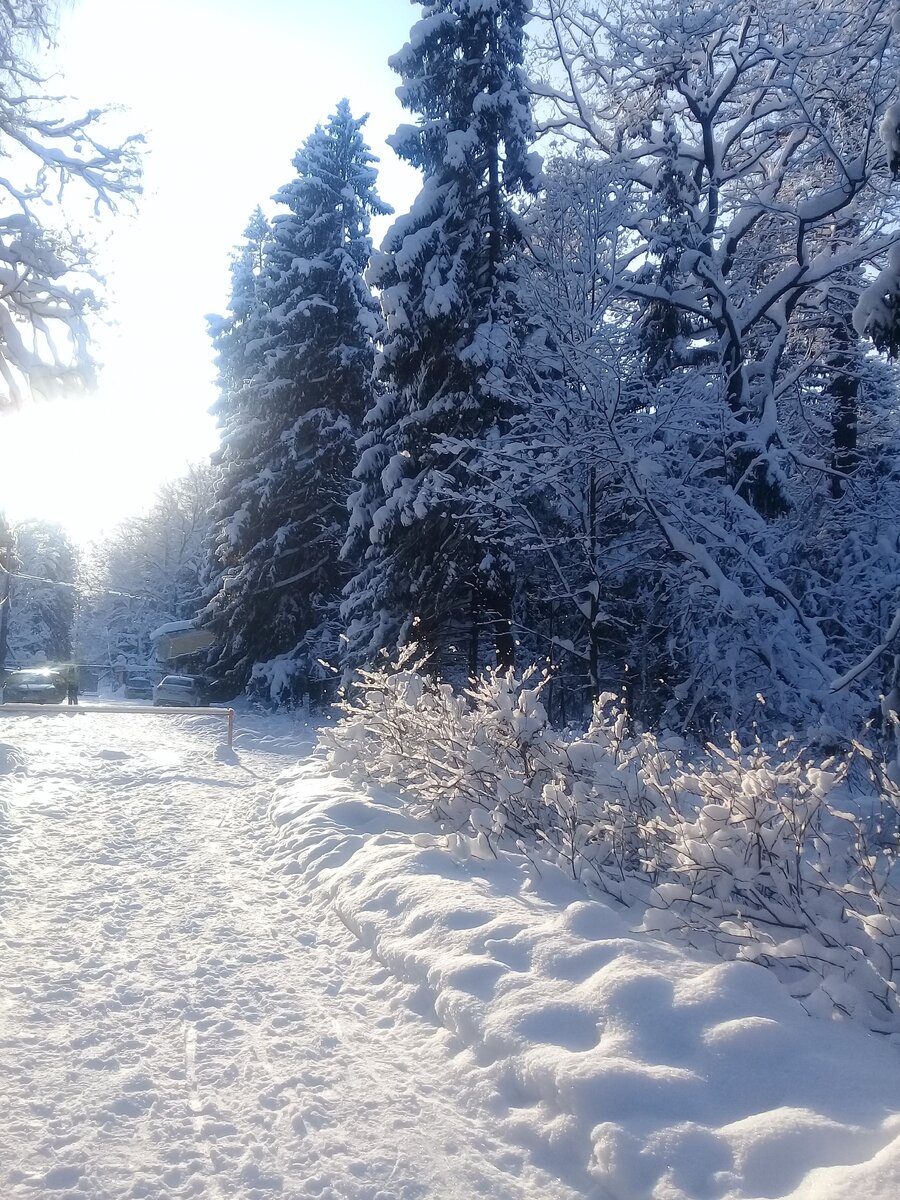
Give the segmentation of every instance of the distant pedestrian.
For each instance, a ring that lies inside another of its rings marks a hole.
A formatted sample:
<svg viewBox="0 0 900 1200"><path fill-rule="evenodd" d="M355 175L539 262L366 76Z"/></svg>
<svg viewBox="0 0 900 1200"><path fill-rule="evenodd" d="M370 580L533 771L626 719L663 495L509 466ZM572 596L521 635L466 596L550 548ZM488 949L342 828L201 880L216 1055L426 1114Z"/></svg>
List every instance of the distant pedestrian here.
<svg viewBox="0 0 900 1200"><path fill-rule="evenodd" d="M71 670L66 677L66 699L68 705L78 705L78 678L76 670Z"/></svg>

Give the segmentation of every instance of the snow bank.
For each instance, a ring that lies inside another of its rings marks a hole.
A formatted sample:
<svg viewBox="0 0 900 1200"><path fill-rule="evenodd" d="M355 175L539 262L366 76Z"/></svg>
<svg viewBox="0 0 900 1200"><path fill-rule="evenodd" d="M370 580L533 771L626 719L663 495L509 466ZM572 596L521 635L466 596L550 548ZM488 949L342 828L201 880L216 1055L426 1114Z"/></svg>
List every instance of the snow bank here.
<svg viewBox="0 0 900 1200"><path fill-rule="evenodd" d="M19 773L24 769L24 757L18 749L8 744L0 743L0 776Z"/></svg>
<svg viewBox="0 0 900 1200"><path fill-rule="evenodd" d="M900 1077L893 1047L855 1027L810 1018L769 971L750 963L723 961L684 950L633 928L629 913L585 898L585 890L558 870L499 852L488 861L466 855L471 844L439 833L433 821L411 815L388 793L364 794L311 764L282 777L272 808L284 870L299 877L312 901L331 906L374 956L407 985L410 1005L437 1025L466 1065L481 1099L496 1114L497 1130L530 1149L536 1163L585 1195L636 1200L859 1200L893 1200L900 1187Z"/></svg>
<svg viewBox="0 0 900 1200"><path fill-rule="evenodd" d="M11 745L0 742L0 837L4 834L8 827L10 809L8 791L11 777L22 774L25 769L25 757L19 749Z"/></svg>

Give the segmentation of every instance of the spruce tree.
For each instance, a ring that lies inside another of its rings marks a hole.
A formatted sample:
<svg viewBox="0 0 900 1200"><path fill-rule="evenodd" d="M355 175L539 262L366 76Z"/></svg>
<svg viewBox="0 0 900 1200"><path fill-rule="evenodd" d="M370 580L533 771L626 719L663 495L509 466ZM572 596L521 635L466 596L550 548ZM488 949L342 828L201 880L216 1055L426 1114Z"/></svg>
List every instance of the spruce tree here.
<svg viewBox="0 0 900 1200"><path fill-rule="evenodd" d="M381 329L377 304L362 277L371 252L370 216L390 212L375 192L375 160L361 134L366 118L355 119L344 100L325 126L318 127L294 157L296 176L273 197L288 211L275 216L265 252L261 279L263 314L253 353L262 359L246 395L254 442L253 464L242 484L245 500L236 546L240 558L211 607L227 617L227 637L220 642L212 670L231 692L245 685L255 665L287 654L299 675L317 673L317 659L333 656L337 645L336 606L347 573L337 555L346 532L347 499L362 417L370 401L375 337Z"/></svg>
<svg viewBox="0 0 900 1200"><path fill-rule="evenodd" d="M694 223L697 201L696 187L685 162L680 157L681 147L677 129L668 115L663 122L661 155L648 209L651 232L648 260L643 272L643 281L653 285L667 297L684 286L685 280L680 268L681 256L702 244L703 233ZM636 323L636 333L644 376L654 385L683 368L694 331L689 313L667 299L654 298L643 302Z"/></svg>
<svg viewBox="0 0 900 1200"><path fill-rule="evenodd" d="M257 206L244 233L245 241L233 256L231 267L232 285L228 316L208 318L211 336L216 350L219 396L211 411L217 418L221 435L220 445L212 460L220 469L213 515L216 538L213 556L219 566L228 567L233 560L239 533L249 507L246 483L259 448L259 433L253 388L258 383L263 363L261 344L262 324L265 311L263 272L266 247L271 231L262 210Z"/></svg>
<svg viewBox="0 0 900 1200"><path fill-rule="evenodd" d="M515 194L537 190L537 158L527 151L532 132L529 103L522 71L523 31L530 5L523 0L433 0L412 32L409 44L390 61L404 81L397 94L419 121L398 131L391 142L398 155L424 172L424 185L409 214L395 222L370 272L370 280L380 291L388 329L377 375L383 391L367 416L345 555L357 562L357 571L345 594L351 663L413 639L436 648L465 632L469 637L469 666L478 665L478 627L492 628L498 661L512 661L512 566L502 539L476 521L474 497L489 481L489 448L515 407L510 353L521 327L515 268L522 233L510 205Z"/></svg>
<svg viewBox="0 0 900 1200"><path fill-rule="evenodd" d="M262 373L263 359L261 340L265 307L263 270L270 227L260 207L255 208L244 234L244 241L233 255L231 265L231 292L227 316L207 318L216 355L219 395L211 410L218 420L221 442L212 459L218 473L211 515L207 596L203 619L217 638L211 658L211 672L224 694L233 694L244 685L241 673L232 684L232 668L242 660L242 633L238 590L232 594L230 581L239 579L243 557L254 543L255 490L252 485L257 459L263 449L256 388Z"/></svg>

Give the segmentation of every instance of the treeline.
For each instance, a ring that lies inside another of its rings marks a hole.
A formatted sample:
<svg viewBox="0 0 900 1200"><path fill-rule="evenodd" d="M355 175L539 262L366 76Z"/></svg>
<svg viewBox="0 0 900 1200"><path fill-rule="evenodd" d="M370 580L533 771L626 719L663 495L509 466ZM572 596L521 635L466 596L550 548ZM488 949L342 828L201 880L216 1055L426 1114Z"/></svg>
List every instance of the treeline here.
<svg viewBox="0 0 900 1200"><path fill-rule="evenodd" d="M0 512L0 672L9 667L65 663L71 659L77 603L76 579L78 568L78 554L64 529L57 524L30 519L11 526Z"/></svg>
<svg viewBox="0 0 900 1200"><path fill-rule="evenodd" d="M203 604L209 580L208 532L214 473L208 464L190 467L184 475L163 485L146 511L123 522L97 542L76 549L62 526L32 519L9 525L0 513L0 669L76 662L102 673L118 665L145 671L156 664L156 650L150 635L169 621L193 619Z"/></svg>
<svg viewBox="0 0 900 1200"><path fill-rule="evenodd" d="M191 466L184 475L163 485L146 511L117 525L107 536L83 551L78 577L80 606L76 632L78 661L101 670L124 664L131 668L148 669L156 663L156 649L150 635L167 622L193 619L202 605L209 578L207 544L210 507L213 499L214 473L208 464Z"/></svg>
<svg viewBox="0 0 900 1200"><path fill-rule="evenodd" d="M436 671L461 681L486 664L551 663L555 681L544 697L557 721L580 717L603 690L624 695L632 716L696 730L841 723L861 711L874 674L833 693L830 686L885 639L900 585L897 373L870 348L896 346L898 209L890 184L900 145L896 38L885 6L856 0L672 3L568 0L434 0L392 63L412 118L390 141L396 154L422 171L422 192L373 254L369 221L388 210L377 194L374 159L346 102L303 143L273 221L256 211L233 263L230 309L211 323L218 358L220 443L205 621L217 636L210 671L222 696L251 687L276 701L294 698L321 675L356 668L413 641L431 650ZM885 678L888 649L872 665Z"/></svg>

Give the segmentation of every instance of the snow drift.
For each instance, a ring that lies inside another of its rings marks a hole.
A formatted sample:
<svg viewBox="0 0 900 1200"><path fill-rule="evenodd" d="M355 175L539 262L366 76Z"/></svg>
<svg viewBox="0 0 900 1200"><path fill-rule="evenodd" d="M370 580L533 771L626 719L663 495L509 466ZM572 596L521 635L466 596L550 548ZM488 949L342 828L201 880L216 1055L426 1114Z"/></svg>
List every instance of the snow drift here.
<svg viewBox="0 0 900 1200"><path fill-rule="evenodd" d="M842 1200L889 1200L900 1186L900 1081L892 1048L852 1024L812 1019L769 971L748 962L726 962L670 944L634 927L632 914L586 898L583 886L556 868L499 851L482 859L477 844L439 833L432 819L412 815L387 791L361 794L345 781L324 778L314 762L282 778L270 811L279 831L283 869L297 876L313 902L332 907L375 957L407 986L408 1003L442 1029L471 1076L472 1086L495 1112L498 1131L530 1149L535 1162L583 1194L633 1200Z"/></svg>

